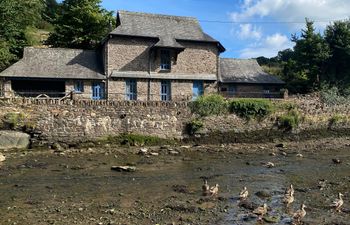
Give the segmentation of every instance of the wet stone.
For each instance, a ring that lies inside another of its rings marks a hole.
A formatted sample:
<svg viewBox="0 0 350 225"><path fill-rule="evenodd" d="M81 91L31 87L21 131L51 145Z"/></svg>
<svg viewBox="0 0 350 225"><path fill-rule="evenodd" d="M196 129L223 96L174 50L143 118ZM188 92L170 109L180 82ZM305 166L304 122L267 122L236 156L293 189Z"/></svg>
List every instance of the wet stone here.
<svg viewBox="0 0 350 225"><path fill-rule="evenodd" d="M111 169L112 170L120 172L134 172L136 171L136 167L134 166L112 166Z"/></svg>
<svg viewBox="0 0 350 225"><path fill-rule="evenodd" d="M263 191L259 191L254 194L260 198L271 198L272 194L265 190L261 190Z"/></svg>

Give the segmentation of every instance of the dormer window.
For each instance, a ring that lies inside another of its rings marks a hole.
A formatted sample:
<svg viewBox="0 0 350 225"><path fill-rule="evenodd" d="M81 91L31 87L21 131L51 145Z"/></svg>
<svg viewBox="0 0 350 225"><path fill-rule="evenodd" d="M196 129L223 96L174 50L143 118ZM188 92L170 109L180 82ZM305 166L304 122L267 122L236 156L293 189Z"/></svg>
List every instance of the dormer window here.
<svg viewBox="0 0 350 225"><path fill-rule="evenodd" d="M161 58L161 62L160 69L163 70L167 70L165 71L171 70L171 62L170 51L168 50L161 50L160 56Z"/></svg>

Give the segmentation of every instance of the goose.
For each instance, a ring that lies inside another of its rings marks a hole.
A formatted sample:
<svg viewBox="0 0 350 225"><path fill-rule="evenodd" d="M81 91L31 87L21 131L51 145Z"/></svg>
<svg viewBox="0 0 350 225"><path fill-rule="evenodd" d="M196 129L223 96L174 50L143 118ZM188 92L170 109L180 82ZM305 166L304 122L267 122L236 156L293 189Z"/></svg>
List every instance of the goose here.
<svg viewBox="0 0 350 225"><path fill-rule="evenodd" d="M296 222L300 223L302 219L306 216L306 213L305 208L307 208L303 203L300 207L299 211L298 209L293 215L293 219L295 223Z"/></svg>
<svg viewBox="0 0 350 225"><path fill-rule="evenodd" d="M219 190L219 186L217 183L216 185L210 188L209 192L211 196L217 195Z"/></svg>
<svg viewBox="0 0 350 225"><path fill-rule="evenodd" d="M244 187L239 194L239 197L242 199L246 199L248 197L249 193L247 187Z"/></svg>
<svg viewBox="0 0 350 225"><path fill-rule="evenodd" d="M207 195L208 195L210 188L208 184L207 180L204 180L204 184L202 186L202 192L204 196Z"/></svg>
<svg viewBox="0 0 350 225"><path fill-rule="evenodd" d="M261 206L257 208L252 212L260 217L257 218L259 219L257 220L262 220L263 216L267 213L267 205L268 204L264 203L263 206Z"/></svg>
<svg viewBox="0 0 350 225"><path fill-rule="evenodd" d="M286 195L294 195L294 188L292 184L290 184L290 187L286 189L285 194Z"/></svg>
<svg viewBox="0 0 350 225"><path fill-rule="evenodd" d="M287 207L292 203L294 202L294 197L292 193L294 192L290 193L292 194L288 194L288 193L284 195L283 202L284 203L288 206Z"/></svg>
<svg viewBox="0 0 350 225"><path fill-rule="evenodd" d="M338 193L338 199L334 200L331 206L332 207L334 207L335 208L337 212L341 212L341 208L344 202L342 198L343 194L342 193Z"/></svg>

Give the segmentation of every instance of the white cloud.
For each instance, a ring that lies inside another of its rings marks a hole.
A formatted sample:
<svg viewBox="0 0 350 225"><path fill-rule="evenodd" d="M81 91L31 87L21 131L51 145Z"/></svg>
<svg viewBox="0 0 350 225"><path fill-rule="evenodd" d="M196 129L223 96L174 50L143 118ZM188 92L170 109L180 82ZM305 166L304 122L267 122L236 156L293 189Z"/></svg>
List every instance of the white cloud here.
<svg viewBox="0 0 350 225"><path fill-rule="evenodd" d="M259 40L262 36L261 28L259 26L259 28L250 24L242 24L240 25L240 29L237 33L239 37L239 38L244 39L254 39Z"/></svg>
<svg viewBox="0 0 350 225"><path fill-rule="evenodd" d="M256 19L262 19L268 17L272 20L277 21L303 21L306 17L316 21L324 21L324 23L316 23L317 27L322 29L332 20L338 20L348 18L350 10L350 0L258 0L254 1L250 0L244 0L241 5L240 11L231 13L230 16L232 20L236 22L243 21L250 21ZM293 30L300 29L303 24L299 25L291 24L288 26Z"/></svg>
<svg viewBox="0 0 350 225"><path fill-rule="evenodd" d="M253 58L261 56L269 57L273 57L277 55L278 51L293 47L293 43L291 42L287 36L279 33L274 34L265 38L260 42L258 42L254 43L240 51L240 58Z"/></svg>

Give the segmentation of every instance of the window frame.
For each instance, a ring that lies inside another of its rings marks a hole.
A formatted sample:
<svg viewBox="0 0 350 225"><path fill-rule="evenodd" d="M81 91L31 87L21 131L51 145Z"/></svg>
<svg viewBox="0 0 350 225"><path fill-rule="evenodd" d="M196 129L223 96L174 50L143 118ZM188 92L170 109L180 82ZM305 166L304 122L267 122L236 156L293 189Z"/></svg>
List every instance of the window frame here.
<svg viewBox="0 0 350 225"><path fill-rule="evenodd" d="M81 80L76 80L75 82L74 80L74 85L73 89L75 93L83 93L84 91L84 82Z"/></svg>
<svg viewBox="0 0 350 225"><path fill-rule="evenodd" d="M127 79L125 82L125 100L130 101L136 101L137 99L137 80L135 79Z"/></svg>
<svg viewBox="0 0 350 225"><path fill-rule="evenodd" d="M171 81L169 80L161 80L160 91L160 97L161 101L171 101Z"/></svg>
<svg viewBox="0 0 350 225"><path fill-rule="evenodd" d="M163 71L170 71L171 69L171 54L170 50L165 49L161 49L163 50L160 50L160 70Z"/></svg>

